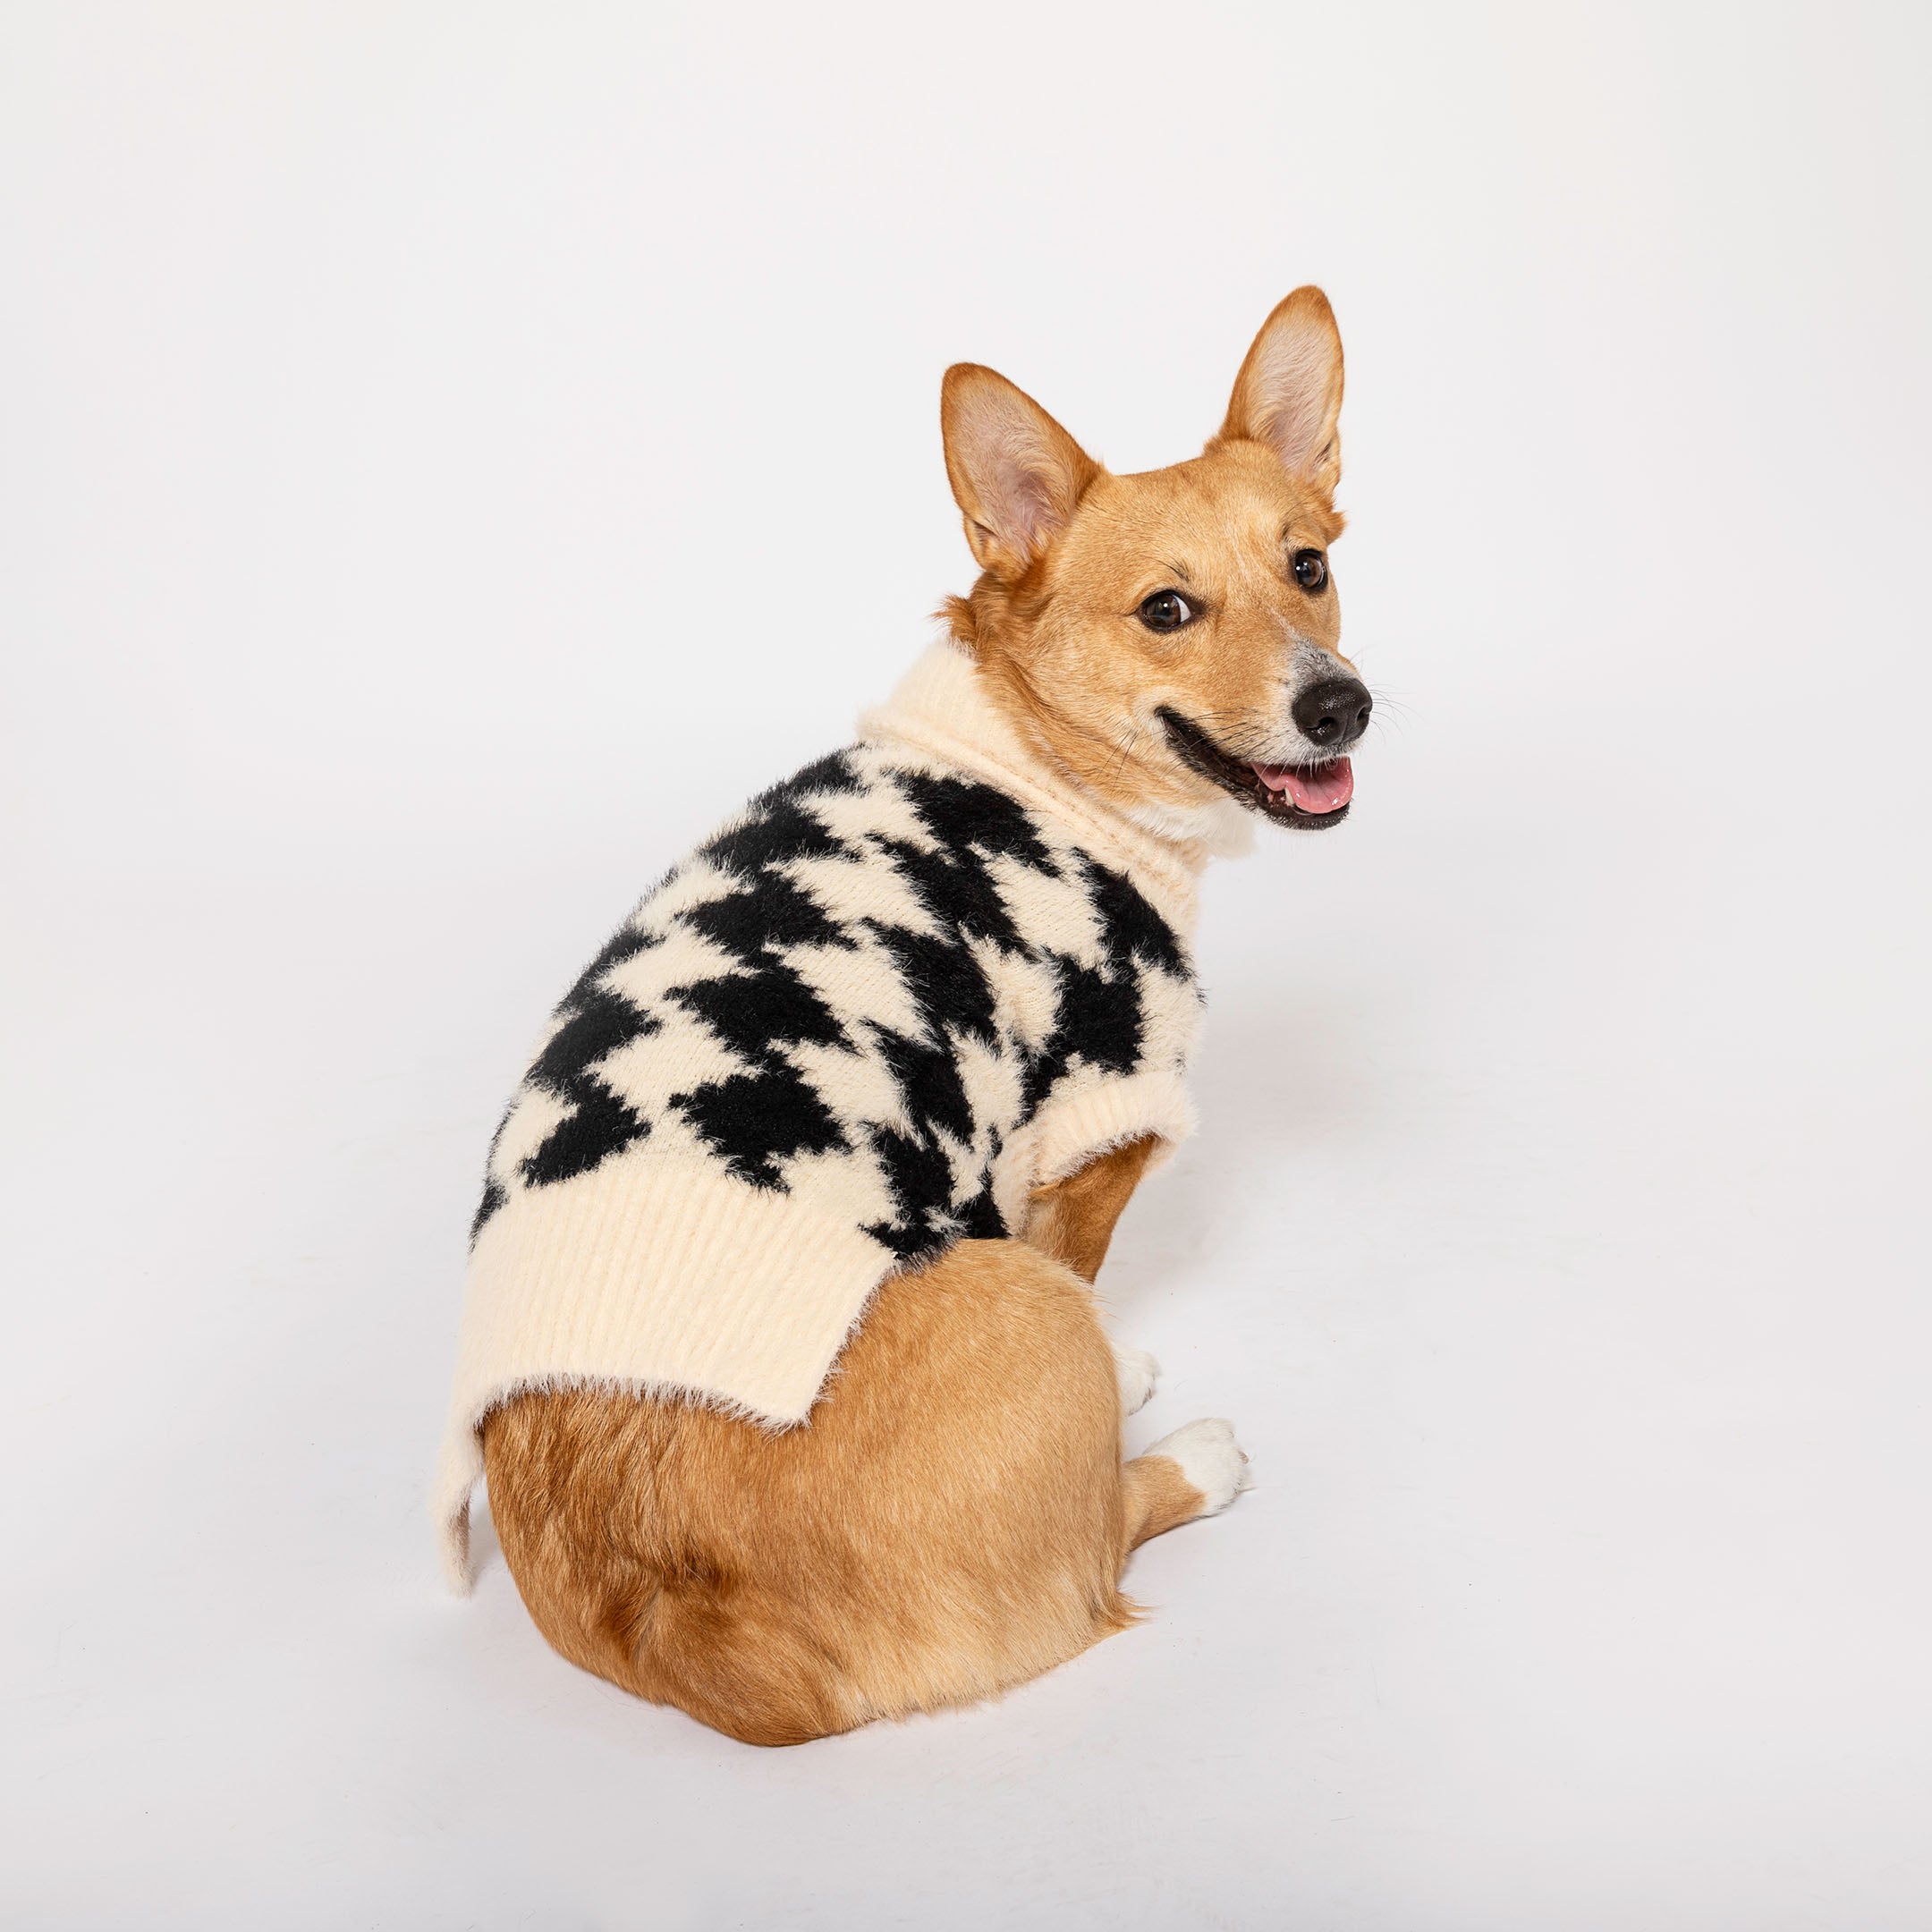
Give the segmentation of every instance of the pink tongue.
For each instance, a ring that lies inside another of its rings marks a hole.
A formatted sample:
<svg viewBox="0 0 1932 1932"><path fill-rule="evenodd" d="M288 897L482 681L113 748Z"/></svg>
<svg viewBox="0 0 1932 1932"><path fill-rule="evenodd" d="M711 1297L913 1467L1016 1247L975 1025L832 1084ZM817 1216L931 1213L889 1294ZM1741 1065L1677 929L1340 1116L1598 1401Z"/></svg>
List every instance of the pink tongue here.
<svg viewBox="0 0 1932 1932"><path fill-rule="evenodd" d="M1256 765L1252 767L1271 792L1287 792L1296 806L1309 813L1322 814L1335 810L1351 801L1353 786L1352 762L1344 757L1318 768Z"/></svg>

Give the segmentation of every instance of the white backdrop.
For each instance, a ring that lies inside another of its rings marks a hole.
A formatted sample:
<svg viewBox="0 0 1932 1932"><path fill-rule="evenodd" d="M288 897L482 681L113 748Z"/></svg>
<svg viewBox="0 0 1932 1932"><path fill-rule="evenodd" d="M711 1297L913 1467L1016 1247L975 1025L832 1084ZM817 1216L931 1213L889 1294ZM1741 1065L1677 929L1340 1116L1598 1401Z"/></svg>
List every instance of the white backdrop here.
<svg viewBox="0 0 1932 1932"><path fill-rule="evenodd" d="M1923 1928L1932 1917L1927 1256L1928 181L1928 15L1895 8L841 8L13 4L0 13L0 623L5 887L0 1917L30 1927L722 1927ZM1192 453L1268 306L1305 279L1328 288L1348 345L1343 636L1380 698L1352 824L1318 842L1279 835L1210 878L1201 951L1211 996L1199 1138L1130 1211L1106 1284L1118 1332L1168 1366L1136 1443L1203 1411L1237 1419L1261 1485L1226 1516L1148 1546L1131 1573L1154 1619L996 1707L765 1755L622 1697L547 1653L496 1560L470 1604L442 1595L423 1508L484 1142L543 1013L642 886L745 794L842 740L970 573L939 462L937 378L958 358L1000 367L1118 469Z"/></svg>

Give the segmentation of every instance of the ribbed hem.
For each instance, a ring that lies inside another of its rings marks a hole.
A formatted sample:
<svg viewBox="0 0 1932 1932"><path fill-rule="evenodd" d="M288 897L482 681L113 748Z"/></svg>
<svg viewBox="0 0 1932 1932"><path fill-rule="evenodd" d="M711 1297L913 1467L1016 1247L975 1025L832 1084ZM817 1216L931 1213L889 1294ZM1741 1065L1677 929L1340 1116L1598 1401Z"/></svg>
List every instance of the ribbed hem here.
<svg viewBox="0 0 1932 1932"><path fill-rule="evenodd" d="M1108 1149L1151 1135L1160 1142L1149 1168L1165 1162L1174 1146L1191 1135L1197 1119L1182 1077L1165 1070L1126 1078L1101 1076L1087 1088L1075 1084L1039 1117L1035 1187L1045 1186L1068 1176Z"/></svg>
<svg viewBox="0 0 1932 1932"><path fill-rule="evenodd" d="M482 1471L479 1422L513 1391L590 1383L707 1397L776 1428L803 1421L854 1323L892 1262L887 1251L857 1229L694 1162L623 1162L556 1186L521 1191L484 1226L471 1258L453 1395L432 1495L445 1569L456 1589L469 1589L468 1513L470 1490Z"/></svg>

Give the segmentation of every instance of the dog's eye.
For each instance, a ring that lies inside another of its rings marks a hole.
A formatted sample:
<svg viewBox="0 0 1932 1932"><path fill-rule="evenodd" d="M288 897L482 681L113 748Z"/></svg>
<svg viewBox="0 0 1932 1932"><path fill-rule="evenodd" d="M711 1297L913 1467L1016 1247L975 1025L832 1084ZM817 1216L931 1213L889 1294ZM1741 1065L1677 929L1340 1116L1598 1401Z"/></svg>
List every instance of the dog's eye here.
<svg viewBox="0 0 1932 1932"><path fill-rule="evenodd" d="M1180 594L1170 589L1164 589L1151 595L1139 606L1138 616L1146 627L1157 632L1172 631L1190 622L1196 614L1195 609Z"/></svg>
<svg viewBox="0 0 1932 1932"><path fill-rule="evenodd" d="M1296 553L1292 560L1292 570L1296 580L1304 590L1312 593L1320 591L1328 582L1328 569L1325 558L1320 552L1311 549L1304 549Z"/></svg>

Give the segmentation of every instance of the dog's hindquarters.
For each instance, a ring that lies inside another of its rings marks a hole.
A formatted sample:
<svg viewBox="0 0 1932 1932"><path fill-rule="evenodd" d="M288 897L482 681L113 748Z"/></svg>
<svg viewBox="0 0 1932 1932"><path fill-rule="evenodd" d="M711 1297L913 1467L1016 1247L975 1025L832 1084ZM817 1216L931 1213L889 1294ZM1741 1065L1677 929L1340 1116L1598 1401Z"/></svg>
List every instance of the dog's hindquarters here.
<svg viewBox="0 0 1932 1932"><path fill-rule="evenodd" d="M1042 1673L1133 1620L1117 1585L1126 1553L1140 1541L1228 1500L1227 1456L1240 1460L1225 1425L1192 1425L1123 1469L1120 1380L1087 1283L1148 1151L1139 1144L1116 1150L1043 1198L1028 1240L965 1241L928 1267L883 1284L807 1425L780 1434L698 1405L597 1389L524 1394L491 1413L483 1430L491 1506L506 1560L537 1624L563 1655L647 1699L674 1704L728 1734L761 1744L799 1741L887 1716L976 1700Z"/></svg>
<svg viewBox="0 0 1932 1932"><path fill-rule="evenodd" d="M596 1389L522 1395L493 1413L484 1428L491 1507L506 1559L535 1620L555 1648L580 1665L752 1742L791 1742L887 1716L976 1699L1040 1673L1131 1620L1116 1584L1126 1542L1115 1369L1087 1288L1071 1271L1020 1241L963 1242L928 1269L884 1284L808 1425L781 1434L697 1406Z"/></svg>

